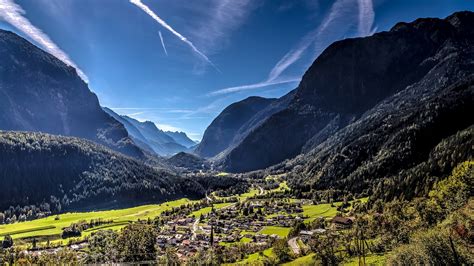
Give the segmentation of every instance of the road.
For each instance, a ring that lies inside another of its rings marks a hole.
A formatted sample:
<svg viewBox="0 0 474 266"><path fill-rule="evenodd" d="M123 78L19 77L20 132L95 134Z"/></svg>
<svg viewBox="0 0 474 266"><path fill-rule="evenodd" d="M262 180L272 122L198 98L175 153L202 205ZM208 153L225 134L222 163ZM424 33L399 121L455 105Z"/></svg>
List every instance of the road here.
<svg viewBox="0 0 474 266"><path fill-rule="evenodd" d="M292 249L294 254L297 255L299 255L301 251L300 252L300 248L297 241L298 239L298 237L293 237L295 238L292 238L288 240L288 244L291 248Z"/></svg>
<svg viewBox="0 0 474 266"><path fill-rule="evenodd" d="M193 223L192 232L192 240L195 240L196 238L196 232L199 228L199 225L200 217L197 217L195 222Z"/></svg>

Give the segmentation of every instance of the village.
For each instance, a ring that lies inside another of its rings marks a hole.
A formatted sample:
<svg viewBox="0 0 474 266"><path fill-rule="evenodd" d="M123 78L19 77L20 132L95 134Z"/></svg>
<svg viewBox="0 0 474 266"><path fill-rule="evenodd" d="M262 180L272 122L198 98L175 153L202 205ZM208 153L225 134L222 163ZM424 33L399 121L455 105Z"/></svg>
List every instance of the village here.
<svg viewBox="0 0 474 266"><path fill-rule="evenodd" d="M264 198L262 189L258 198L249 198L243 201L236 201L222 207L213 207L212 198L207 198L211 207L197 215L184 212L177 215L168 214L168 216L161 217L163 226L161 227L157 242L161 254L165 254L167 250L173 250L177 255L179 259L184 261L193 256L200 250L206 250L213 246L230 246L244 244L251 250L257 252L269 248L275 240L289 238L288 243L297 256L301 251L301 247L298 243L308 244L313 237L318 234L324 234L328 231L334 232L351 228L355 217L343 217L338 214L331 217L323 217L311 218L303 212L303 204L309 204L308 201L284 198ZM324 228L315 228L311 230L301 230L297 232L291 232L295 225L307 223L313 219L321 219L327 221L328 226ZM166 219L172 215L173 219Z"/></svg>
<svg viewBox="0 0 474 266"><path fill-rule="evenodd" d="M155 246L157 250L157 256L165 256L169 252L175 254L180 261L184 262L194 257L200 252L219 249L225 254L234 248L239 250L237 261L245 258L249 255L270 250L276 241L286 241L294 256L300 256L308 250L315 238L329 234L338 234L339 231L351 228L355 218L350 216L350 212L341 212L343 206L352 206L352 204L339 202L332 203L322 202L317 203L307 199L298 199L289 197L286 183L282 182L276 188L264 190L260 185L254 185L247 193L225 197L219 197L216 192L203 199L171 207L155 217L144 220L139 219L133 223L153 225L157 232ZM110 219L95 219L88 221L80 221L63 228L61 236L63 240L59 245L34 245L24 253L35 256L61 252L64 243L72 250L77 250L80 258L84 254L80 251L88 249L88 236L82 237L83 233L96 228L113 226L118 223Z"/></svg>

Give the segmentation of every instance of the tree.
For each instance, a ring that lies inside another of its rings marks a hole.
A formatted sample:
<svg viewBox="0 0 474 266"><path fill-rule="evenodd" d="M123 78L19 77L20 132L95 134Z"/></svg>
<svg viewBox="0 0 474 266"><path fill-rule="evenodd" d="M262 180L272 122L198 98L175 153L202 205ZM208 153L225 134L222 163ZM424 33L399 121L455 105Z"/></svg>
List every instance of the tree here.
<svg viewBox="0 0 474 266"><path fill-rule="evenodd" d="M290 252L286 239L279 239L275 241L273 245L273 252L276 256L280 263L285 262L290 260Z"/></svg>
<svg viewBox="0 0 474 266"><path fill-rule="evenodd" d="M2 243L2 247L5 249L12 247L14 243L12 237L9 235L5 235L4 239Z"/></svg>
<svg viewBox="0 0 474 266"><path fill-rule="evenodd" d="M135 262L155 260L156 256L156 249L155 244L157 235L158 235L155 229L152 225L140 224L130 224L124 228L117 238L117 249L122 261L127 262Z"/></svg>
<svg viewBox="0 0 474 266"><path fill-rule="evenodd" d="M323 235L319 235L314 239L311 240L310 245L312 251L316 253L317 256L320 260L322 265L337 265L340 260L337 256L336 253L337 248L339 245L338 241L337 236L330 234Z"/></svg>
<svg viewBox="0 0 474 266"><path fill-rule="evenodd" d="M4 215L1 211L0 214L0 224L3 224L5 221L5 213Z"/></svg>
<svg viewBox="0 0 474 266"><path fill-rule="evenodd" d="M159 261L160 263L158 264L163 265L172 266L176 266L180 265L180 263L179 259L176 254L172 249L167 249L164 256L161 257Z"/></svg>
<svg viewBox="0 0 474 266"><path fill-rule="evenodd" d="M210 246L212 247L214 244L214 229L212 225L211 226L210 241Z"/></svg>
<svg viewBox="0 0 474 266"><path fill-rule="evenodd" d="M118 234L112 230L100 230L95 233L88 239L89 249L89 253L87 257L87 263L107 263L116 261L118 256L116 248L116 241Z"/></svg>

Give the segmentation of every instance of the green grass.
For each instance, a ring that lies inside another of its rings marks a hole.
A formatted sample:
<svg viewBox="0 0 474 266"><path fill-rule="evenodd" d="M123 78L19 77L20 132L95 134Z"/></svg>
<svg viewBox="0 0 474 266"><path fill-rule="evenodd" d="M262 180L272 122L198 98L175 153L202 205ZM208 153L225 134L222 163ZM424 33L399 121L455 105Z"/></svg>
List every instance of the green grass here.
<svg viewBox="0 0 474 266"><path fill-rule="evenodd" d="M0 236L11 235L13 239L17 239L41 236L59 236L61 233L63 228L83 220L87 221L94 219L112 220L116 223L106 228L117 230L125 226L125 223L132 221L136 221L139 219L144 220L158 216L164 211L191 202L189 199L180 199L177 200L155 205L145 205L131 208L103 211L68 213L59 215L59 220L55 220L55 215L40 219L35 220L4 225L0 225ZM83 237L89 234L91 231L83 233Z"/></svg>
<svg viewBox="0 0 474 266"><path fill-rule="evenodd" d="M195 217L199 217L202 215L210 213L212 209L212 207L207 207L203 208L193 212L189 215L190 217L194 216ZM235 203L220 203L218 204L214 204L214 209L221 209L231 205Z"/></svg>
<svg viewBox="0 0 474 266"><path fill-rule="evenodd" d="M244 237L240 239L240 242L243 243L248 243L252 242L252 239L245 237Z"/></svg>
<svg viewBox="0 0 474 266"><path fill-rule="evenodd" d="M314 265L313 258L314 258L314 254L311 254L301 257L298 258L290 262L288 262L281 265L283 266L301 266L310 265Z"/></svg>
<svg viewBox="0 0 474 266"><path fill-rule="evenodd" d="M274 249L270 248L263 251L263 257L259 252L248 255L246 259L242 260L232 264L223 264L226 265L259 265L258 262L260 262L264 260L265 258L270 257L274 257L273 250Z"/></svg>
<svg viewBox="0 0 474 266"><path fill-rule="evenodd" d="M240 235L243 235L241 236L248 234L253 235L257 234L255 232L251 231L242 231L241 230Z"/></svg>
<svg viewBox="0 0 474 266"><path fill-rule="evenodd" d="M221 172L216 175L218 177L227 176L230 174L225 172Z"/></svg>
<svg viewBox="0 0 474 266"><path fill-rule="evenodd" d="M386 256L383 254L369 254L371 255L367 255L367 256L365 259L367 265L385 265L386 263ZM359 264L359 259L356 257L355 257L344 262L343 265L348 266L358 266Z"/></svg>
<svg viewBox="0 0 474 266"><path fill-rule="evenodd" d="M1 233L0 236L11 235L19 234L30 233L46 230L50 229L54 229L56 227L54 226L43 226L41 227L30 228L19 230L13 231L6 233Z"/></svg>
<svg viewBox="0 0 474 266"><path fill-rule="evenodd" d="M275 234L283 238L287 237L291 229L292 228L273 226L266 226L258 233L270 235Z"/></svg>
<svg viewBox="0 0 474 266"><path fill-rule="evenodd" d="M242 194L239 195L238 198L240 201L243 201L250 197L252 197L258 194L261 191L258 189L251 189L249 192Z"/></svg>
<svg viewBox="0 0 474 266"><path fill-rule="evenodd" d="M332 207L331 204L319 204L317 205L303 205L303 214L306 218L307 217L306 221L311 221L319 217L324 217L326 218L335 216L337 213L337 207Z"/></svg>

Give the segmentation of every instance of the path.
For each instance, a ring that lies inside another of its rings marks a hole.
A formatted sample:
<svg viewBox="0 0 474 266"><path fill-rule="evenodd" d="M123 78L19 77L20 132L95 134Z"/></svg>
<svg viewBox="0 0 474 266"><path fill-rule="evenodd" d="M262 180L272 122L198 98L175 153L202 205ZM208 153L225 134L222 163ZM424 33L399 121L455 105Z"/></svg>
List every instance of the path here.
<svg viewBox="0 0 474 266"><path fill-rule="evenodd" d="M195 240L196 238L196 232L199 228L199 223L200 219L199 216L193 224L192 229L192 238L190 239Z"/></svg>
<svg viewBox="0 0 474 266"><path fill-rule="evenodd" d="M263 195L264 193L264 189L260 186L257 187L260 189L260 195Z"/></svg>
<svg viewBox="0 0 474 266"><path fill-rule="evenodd" d="M288 244L291 248L292 249L294 254L297 255L301 254L300 253L300 248L297 241L298 239L298 237L293 237L295 238L292 238L288 240Z"/></svg>

